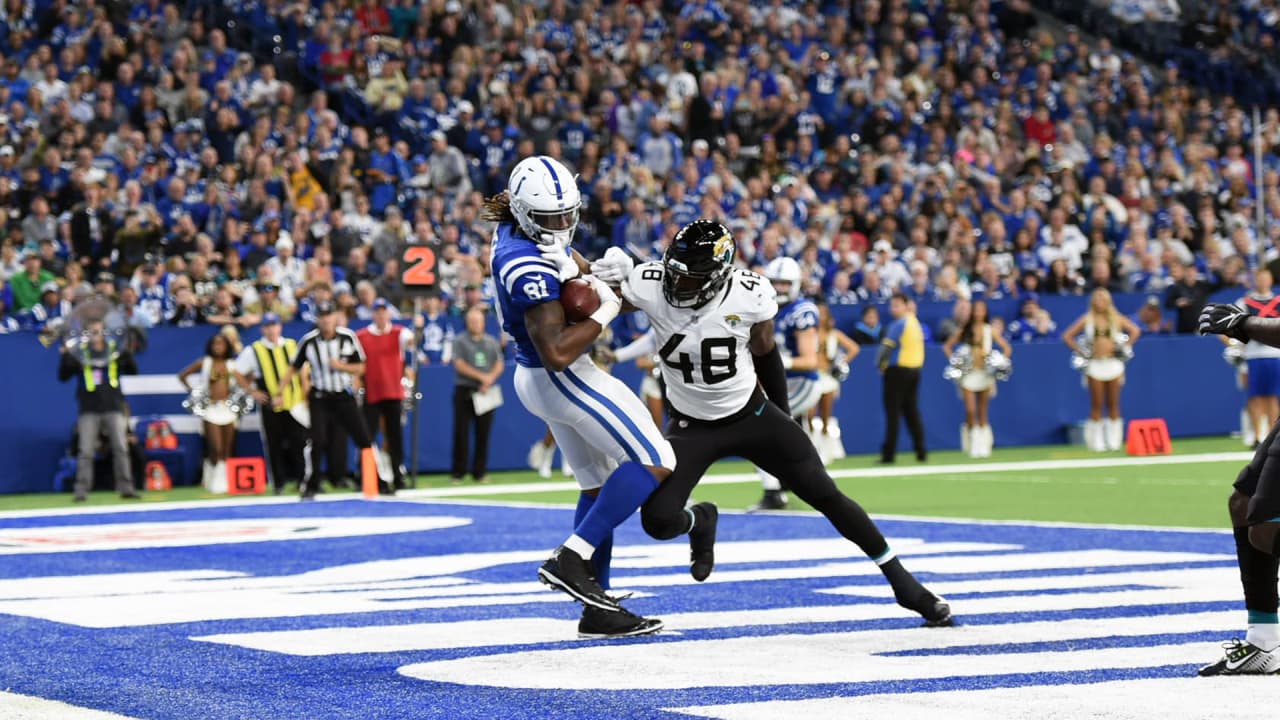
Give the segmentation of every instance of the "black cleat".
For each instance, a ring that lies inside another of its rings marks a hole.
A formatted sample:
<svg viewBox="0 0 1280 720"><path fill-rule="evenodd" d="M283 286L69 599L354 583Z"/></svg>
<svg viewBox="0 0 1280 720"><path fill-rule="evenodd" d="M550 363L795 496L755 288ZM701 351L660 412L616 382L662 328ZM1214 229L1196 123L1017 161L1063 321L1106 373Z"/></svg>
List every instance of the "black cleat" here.
<svg viewBox="0 0 1280 720"><path fill-rule="evenodd" d="M555 589L562 590L585 605L608 611L620 611L621 607L616 600L608 595L595 579L589 562L570 549L560 546L547 561L543 563L538 572L539 580Z"/></svg>
<svg viewBox="0 0 1280 720"><path fill-rule="evenodd" d="M711 573L714 567L714 548L718 518L718 510L715 504L707 502L695 504L691 509L697 521L688 534L691 548L691 560L690 571L693 578L699 582L704 581Z"/></svg>
<svg viewBox="0 0 1280 720"><path fill-rule="evenodd" d="M654 633L663 629L664 625L660 619L640 617L620 607L616 610L604 610L588 605L584 605L583 613L578 626L578 636L584 639L602 639L640 636Z"/></svg>
<svg viewBox="0 0 1280 720"><path fill-rule="evenodd" d="M949 604L943 599L927 591L910 609L920 614L925 620L921 627L950 627L955 625Z"/></svg>
<svg viewBox="0 0 1280 720"><path fill-rule="evenodd" d="M778 490L766 490L760 501L748 508L748 512L752 512L774 510L782 510L786 508L788 499L784 491Z"/></svg>

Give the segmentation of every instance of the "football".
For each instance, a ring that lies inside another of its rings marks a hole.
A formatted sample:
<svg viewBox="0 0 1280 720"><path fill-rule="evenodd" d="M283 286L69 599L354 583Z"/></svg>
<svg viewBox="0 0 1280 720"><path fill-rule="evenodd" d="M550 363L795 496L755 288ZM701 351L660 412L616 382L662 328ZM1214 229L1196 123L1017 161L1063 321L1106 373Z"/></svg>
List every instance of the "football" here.
<svg viewBox="0 0 1280 720"><path fill-rule="evenodd" d="M601 301L589 282L581 278L574 278L561 285L560 300L567 322L572 323L581 322L585 320L600 307Z"/></svg>

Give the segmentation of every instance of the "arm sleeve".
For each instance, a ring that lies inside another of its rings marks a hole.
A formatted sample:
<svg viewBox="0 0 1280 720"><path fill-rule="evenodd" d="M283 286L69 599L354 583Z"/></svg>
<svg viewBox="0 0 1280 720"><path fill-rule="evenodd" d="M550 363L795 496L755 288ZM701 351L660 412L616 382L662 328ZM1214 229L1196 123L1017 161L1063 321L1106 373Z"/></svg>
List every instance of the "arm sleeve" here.
<svg viewBox="0 0 1280 720"><path fill-rule="evenodd" d="M639 357L654 354L657 349L656 335L653 331L649 331L639 338L627 345L617 350L615 354L615 358L617 362L628 362L634 360Z"/></svg>
<svg viewBox="0 0 1280 720"><path fill-rule="evenodd" d="M768 399L789 415L791 414L789 405L786 376L779 348L775 342L774 346L767 354L760 356L753 356L753 363L756 373Z"/></svg>

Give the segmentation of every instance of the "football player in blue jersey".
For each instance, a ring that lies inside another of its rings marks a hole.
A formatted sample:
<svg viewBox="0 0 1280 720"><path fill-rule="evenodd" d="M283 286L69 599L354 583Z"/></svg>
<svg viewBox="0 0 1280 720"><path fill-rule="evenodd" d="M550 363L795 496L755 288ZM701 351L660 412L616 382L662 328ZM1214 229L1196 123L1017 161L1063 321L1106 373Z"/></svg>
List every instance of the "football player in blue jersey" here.
<svg viewBox="0 0 1280 720"><path fill-rule="evenodd" d="M613 529L633 514L675 467L674 452L636 396L624 384L596 366L588 355L592 345L621 309L621 301L599 276L583 274L592 268L569 247L578 221L581 196L572 172L550 156L534 156L519 162L510 174L507 191L485 201L483 218L498 222L492 245L492 263L502 327L516 344L515 389L524 407L548 424L582 489L573 533L538 570L539 580L570 595L585 605L578 634L588 637L611 637L646 634L662 629L662 621L633 615L606 593ZM561 283L581 275L591 284L600 300L599 308L582 322L568 324L560 300ZM621 251L612 249L601 269L605 276L621 278L630 267L630 259Z"/></svg>
<svg viewBox="0 0 1280 720"><path fill-rule="evenodd" d="M765 269L765 276L773 285L780 308L774 320L775 333L781 338L783 347L782 362L786 372L788 400L791 415L807 428L807 415L816 406L822 395L819 383L818 309L811 300L800 296L802 270L796 260L783 256L772 260ZM786 507L787 497L778 478L758 469L764 490L763 497L750 510L778 510Z"/></svg>

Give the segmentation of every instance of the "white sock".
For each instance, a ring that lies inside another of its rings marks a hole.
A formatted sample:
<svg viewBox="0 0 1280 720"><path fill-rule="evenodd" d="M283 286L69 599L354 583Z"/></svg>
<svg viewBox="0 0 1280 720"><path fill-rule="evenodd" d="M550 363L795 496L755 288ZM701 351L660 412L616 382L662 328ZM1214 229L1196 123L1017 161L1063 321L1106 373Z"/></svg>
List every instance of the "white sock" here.
<svg viewBox="0 0 1280 720"><path fill-rule="evenodd" d="M1276 650L1280 645L1280 625L1274 624L1249 624L1246 635L1246 641L1268 652Z"/></svg>
<svg viewBox="0 0 1280 720"><path fill-rule="evenodd" d="M564 547L574 552L584 559L589 560L593 555L595 551L595 547L579 536L575 534L569 537L563 544Z"/></svg>
<svg viewBox="0 0 1280 720"><path fill-rule="evenodd" d="M779 479L761 470L758 471L764 491L780 491L782 488Z"/></svg>

